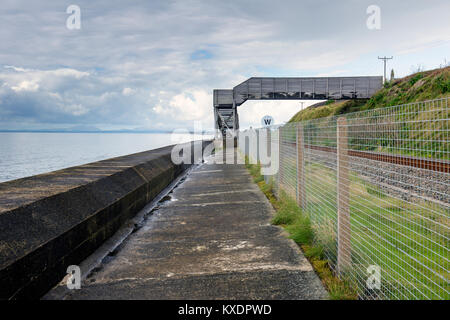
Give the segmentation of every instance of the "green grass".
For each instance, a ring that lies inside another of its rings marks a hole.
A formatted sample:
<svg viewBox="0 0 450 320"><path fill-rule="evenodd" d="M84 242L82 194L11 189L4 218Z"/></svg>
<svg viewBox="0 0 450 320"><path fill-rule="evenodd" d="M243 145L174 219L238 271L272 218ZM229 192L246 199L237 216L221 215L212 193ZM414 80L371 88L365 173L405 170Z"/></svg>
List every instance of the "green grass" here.
<svg viewBox="0 0 450 320"><path fill-rule="evenodd" d="M331 134L329 138L324 133L329 133L336 124L336 117L355 112L367 112L354 114L350 117L364 118L363 125L374 124L384 122L386 132L374 134L363 129L350 134L349 141L351 149L399 154L413 156L448 160L450 156L450 145L448 141L448 120L450 113L447 109L443 110L436 104L427 106L426 113L423 105L408 106L389 115L385 115L384 107L395 106L434 99L450 97L450 67L445 68L417 73L404 78L394 80L378 91L371 99L339 101L335 102L331 100L324 104L307 108L298 112L289 122L304 122L304 129L308 137L308 143L335 147L336 141L336 136ZM295 141L295 130L285 130L284 140ZM433 122L427 121L434 118Z"/></svg>
<svg viewBox="0 0 450 320"><path fill-rule="evenodd" d="M298 207L296 201L286 192L281 189L277 200L272 193L272 181L266 185L260 174L260 165L247 165L255 180L277 210L272 223L283 226L289 233L291 238L300 246L330 292L330 297L341 299L355 297L355 292L364 292L368 265L379 265L382 270L382 289L376 294L382 299L450 299L450 276L448 259L450 216L449 210L435 203L424 200L413 202L390 196L379 187L351 172L350 199L352 262L353 269L347 280L339 282L327 274L336 268L337 255L336 248L337 237L336 233L337 215L336 171L317 163L307 162L305 166L305 189L307 196L304 212ZM296 185L296 175L287 175L285 185Z"/></svg>
<svg viewBox="0 0 450 320"><path fill-rule="evenodd" d="M363 106L367 103L367 99L359 99L355 100L348 100L338 101L330 100L325 103L325 105L315 106L314 105L308 108L302 110L292 117L289 122L297 122L309 120L338 115L346 113L360 111Z"/></svg>
<svg viewBox="0 0 450 320"><path fill-rule="evenodd" d="M368 266L372 264L381 266L382 272L382 290L379 295L388 299L449 299L450 281L446 251L450 247L448 227L450 223L448 210L430 202L424 201L413 203L389 196L379 188L353 174L351 178L350 191L350 212L351 222L353 278L367 279L365 272ZM318 238L323 237L324 251L331 264L335 264L335 225L337 220L336 209L336 172L319 164L308 164L305 169L307 182L306 189L310 191L306 209L312 218L312 225L317 227ZM359 292L365 289L359 284ZM329 199L327 204L323 199Z"/></svg>
<svg viewBox="0 0 450 320"><path fill-rule="evenodd" d="M352 112L381 108L403 104L441 98L450 97L450 67L445 68L421 72L399 79L389 82L370 99L366 99L339 101L330 100L319 106L314 106L301 110L291 118L289 122L297 122L344 114Z"/></svg>
<svg viewBox="0 0 450 320"><path fill-rule="evenodd" d="M300 247L329 292L330 299L340 300L355 299L357 298L356 290L347 282L342 281L334 275L324 254L324 248L317 239L309 217L303 213L294 200L281 190L279 199L275 198L272 187L273 181L266 184L260 173L260 165L250 164L246 156L246 166L255 181L272 204L276 210L276 214L272 220L273 224L282 226L290 234L290 238L294 240Z"/></svg>

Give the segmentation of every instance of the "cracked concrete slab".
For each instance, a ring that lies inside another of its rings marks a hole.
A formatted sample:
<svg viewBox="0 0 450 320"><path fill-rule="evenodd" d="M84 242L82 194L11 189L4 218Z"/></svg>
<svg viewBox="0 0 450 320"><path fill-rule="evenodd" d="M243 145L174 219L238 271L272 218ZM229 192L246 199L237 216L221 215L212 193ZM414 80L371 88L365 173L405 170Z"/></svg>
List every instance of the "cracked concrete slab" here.
<svg viewBox="0 0 450 320"><path fill-rule="evenodd" d="M62 296L51 292L46 297L52 299L323 299L328 297L324 287L307 260L294 242L287 238L282 228L269 224L275 211L253 181L243 165L203 164L192 171L184 182L170 193L171 201L166 201L144 221L142 227L128 237L114 253L105 258L100 266L84 280L80 290L66 291Z"/></svg>

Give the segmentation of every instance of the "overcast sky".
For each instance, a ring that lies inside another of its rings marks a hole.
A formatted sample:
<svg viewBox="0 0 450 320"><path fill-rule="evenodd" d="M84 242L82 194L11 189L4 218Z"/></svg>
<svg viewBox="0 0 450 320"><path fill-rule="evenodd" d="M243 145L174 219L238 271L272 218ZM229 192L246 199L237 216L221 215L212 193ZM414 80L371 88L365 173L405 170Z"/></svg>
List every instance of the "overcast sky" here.
<svg viewBox="0 0 450 320"><path fill-rule="evenodd" d="M23 129L89 127L104 129L167 129L192 127L195 120L202 121L204 128L213 128L212 93L213 88L230 88L252 76L337 76L382 75L382 63L376 56L395 56L388 65L399 77L411 73L413 66L421 65L427 69L436 68L450 58L450 0L369 1L359 0L325 1L317 0L269 1L244 0L230 1L183 1L47 0L2 0L0 4L0 129ZM300 101L282 103L248 102L239 108L241 127L258 124L263 115L270 113L278 123L289 119L300 107ZM366 12L368 5L378 5L381 9L381 30L369 30L365 22L369 16ZM66 27L67 7L73 3L81 8L81 28L71 30Z"/></svg>

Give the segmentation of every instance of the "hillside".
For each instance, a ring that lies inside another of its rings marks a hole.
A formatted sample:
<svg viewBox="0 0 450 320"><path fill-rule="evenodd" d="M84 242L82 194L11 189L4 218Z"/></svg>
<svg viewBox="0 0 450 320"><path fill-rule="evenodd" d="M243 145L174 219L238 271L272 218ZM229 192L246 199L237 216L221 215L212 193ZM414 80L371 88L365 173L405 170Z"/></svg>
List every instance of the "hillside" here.
<svg viewBox="0 0 450 320"><path fill-rule="evenodd" d="M324 103L319 103L300 111L291 118L290 122L295 122L342 114L346 113L402 104L440 98L450 96L450 67L416 73L400 79L396 79L386 84L384 88L380 90L370 99L334 101L330 100Z"/></svg>

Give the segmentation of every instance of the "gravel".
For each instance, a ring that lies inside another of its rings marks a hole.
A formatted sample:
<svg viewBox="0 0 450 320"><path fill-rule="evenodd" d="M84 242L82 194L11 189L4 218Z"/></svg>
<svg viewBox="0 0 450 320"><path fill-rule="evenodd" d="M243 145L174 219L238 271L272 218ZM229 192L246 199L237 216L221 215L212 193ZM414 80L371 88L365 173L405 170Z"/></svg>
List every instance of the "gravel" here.
<svg viewBox="0 0 450 320"><path fill-rule="evenodd" d="M382 189L385 193L406 201L415 202L422 200L430 201L446 207L450 207L450 174L406 166L355 157L350 157L350 169L358 174L362 178ZM307 160L321 163L336 170L336 154L327 152L309 149L306 156Z"/></svg>

